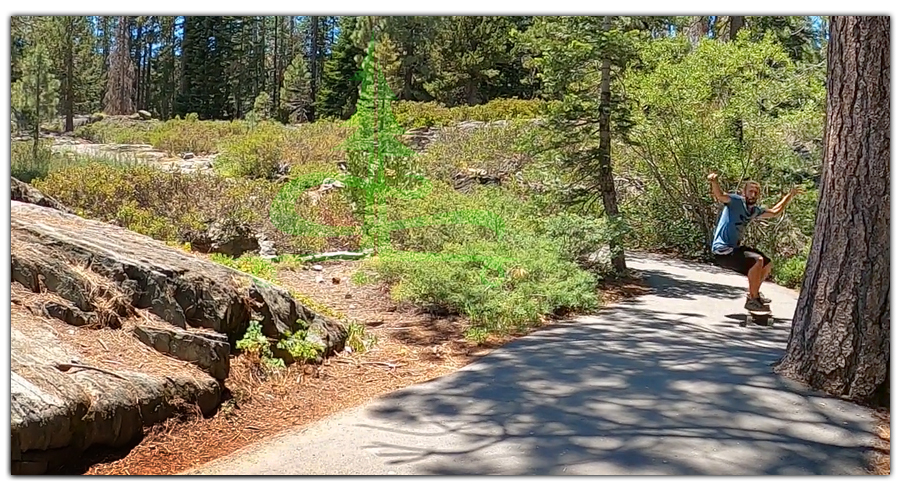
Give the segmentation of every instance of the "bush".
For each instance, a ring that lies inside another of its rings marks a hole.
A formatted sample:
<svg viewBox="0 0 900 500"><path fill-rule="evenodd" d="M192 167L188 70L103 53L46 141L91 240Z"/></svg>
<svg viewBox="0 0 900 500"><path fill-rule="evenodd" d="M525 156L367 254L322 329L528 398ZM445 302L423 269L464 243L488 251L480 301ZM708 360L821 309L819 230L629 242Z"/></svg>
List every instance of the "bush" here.
<svg viewBox="0 0 900 500"><path fill-rule="evenodd" d="M79 127L74 132L74 136L98 143L139 144L152 144L151 137L154 130L161 126L162 122L154 120L150 121L126 120L110 118L105 119Z"/></svg>
<svg viewBox="0 0 900 500"><path fill-rule="evenodd" d="M762 183L761 204L771 206L794 185L804 184L809 194L795 199L788 208L789 217L777 224L750 224L745 241L788 258L804 245L811 233L816 191L814 184L821 166L815 144L822 136L825 91L823 67L795 64L780 45L769 37L754 43L744 34L726 45L706 39L694 51L684 37L656 40L642 47L642 69L629 71L625 78L633 123L628 139L615 142L613 156L618 159L620 183L630 187L623 190L622 208L632 227L631 243L649 250L670 249L689 256L708 255L708 242L722 207L712 200L706 175L715 170L725 191L735 192L747 177ZM811 146L812 153L802 151Z"/></svg>
<svg viewBox="0 0 900 500"><path fill-rule="evenodd" d="M262 333L261 325L256 321L251 321L243 338L236 343L236 348L253 357L266 368L272 371L285 367L284 360L275 357L271 349L270 342L268 338Z"/></svg>
<svg viewBox="0 0 900 500"><path fill-rule="evenodd" d="M533 161L532 152L535 148L535 135L540 131L528 122L514 121L504 126L479 127L473 130L463 130L452 128L444 130L441 135L441 140L430 145L426 151L416 157L417 168L432 178L449 182L455 172L464 172L468 169L484 169L489 171L526 169Z"/></svg>
<svg viewBox="0 0 900 500"><path fill-rule="evenodd" d="M249 224L256 227L270 223L267 218L268 205L274 197L277 186L267 182L241 179L231 180L201 173L187 174L166 172L150 166L140 165L123 165L110 161L95 159L79 159L62 168L53 170L45 179L34 182L35 186L47 195L53 197L83 216L119 225L162 241L186 241L193 232L205 230L212 221L218 220Z"/></svg>
<svg viewBox="0 0 900 500"><path fill-rule="evenodd" d="M221 145L221 153L216 157L214 165L222 174L232 177L245 177L255 179L269 179L275 177L284 156L284 128L274 123L262 122L250 128L247 133L224 140Z"/></svg>
<svg viewBox="0 0 900 500"><path fill-rule="evenodd" d="M390 222L405 228L393 232L391 249L380 249L377 257L365 262L355 279L376 279L390 284L395 299L445 313L460 314L470 319L472 324L471 337L477 340L486 331L505 333L538 324L546 315L570 311L589 311L597 305L596 278L568 258L580 251L574 243L554 239L562 229L560 224L545 229L533 204L499 188L479 188L469 195L458 193L445 183L436 182L431 193L419 199L392 201L388 216ZM469 221L465 224L450 224L455 221ZM593 234L592 226L583 232Z"/></svg>
<svg viewBox="0 0 900 500"><path fill-rule="evenodd" d="M482 329L502 334L537 325L547 315L572 311L590 312L597 306L596 279L572 263L561 260L555 243L545 238L517 238L515 242L482 242L465 245L448 245L441 253L428 253L387 251L364 263L365 267L375 273L377 278L392 285L391 293L394 299L444 313L465 315L470 321L475 336Z"/></svg>
<svg viewBox="0 0 900 500"><path fill-rule="evenodd" d="M248 124L238 121L217 121L199 120L196 113L190 113L184 120L179 117L163 122L152 130L149 135L150 143L156 148L176 155L187 152L191 152L195 154L209 154L218 152L220 142L228 138L239 135L245 132Z"/></svg>
<svg viewBox="0 0 900 500"><path fill-rule="evenodd" d="M489 122L493 121L519 119L529 119L541 117L546 109L546 102L538 100L523 100L515 98L504 98L490 101L482 105L468 106L461 106L449 108L435 101L425 102L403 101L396 101L393 105L393 111L398 122L407 129L411 128L445 126L458 122L470 120Z"/></svg>
<svg viewBox="0 0 900 500"><path fill-rule="evenodd" d="M259 256L248 254L242 255L236 258L225 255L215 253L210 255L210 260L224 266L244 272L270 282L275 282L276 278L276 269L273 263L269 260Z"/></svg>
<svg viewBox="0 0 900 500"><path fill-rule="evenodd" d="M334 169L338 161L345 159L345 153L339 148L352 131L343 123L330 121L319 121L312 123L308 123L295 127L289 127L285 129L284 146L284 160L292 164L292 171L310 170L306 165L315 164L319 165L324 164Z"/></svg>
<svg viewBox="0 0 900 500"><path fill-rule="evenodd" d="M12 140L11 145L10 160L11 176L23 182L30 183L34 180L46 177L51 170L53 161L51 146L52 146L52 141L44 139L38 141L38 153L36 159L34 155L33 141Z"/></svg>
<svg viewBox="0 0 900 500"><path fill-rule="evenodd" d="M805 256L798 255L785 260L775 260L774 262L771 276L774 281L780 285L795 289L799 289L803 281L807 260Z"/></svg>

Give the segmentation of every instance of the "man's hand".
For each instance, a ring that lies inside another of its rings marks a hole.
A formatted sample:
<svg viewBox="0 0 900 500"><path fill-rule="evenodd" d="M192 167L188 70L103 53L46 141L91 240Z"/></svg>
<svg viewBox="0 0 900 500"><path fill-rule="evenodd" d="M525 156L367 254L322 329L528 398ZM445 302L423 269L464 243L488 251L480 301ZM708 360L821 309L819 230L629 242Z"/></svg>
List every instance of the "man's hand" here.
<svg viewBox="0 0 900 500"><path fill-rule="evenodd" d="M791 188L791 189L776 205L771 208L766 210L761 216L763 218L771 218L779 216L783 212L785 207L788 203L795 195L803 192L802 188L798 186Z"/></svg>
<svg viewBox="0 0 900 500"><path fill-rule="evenodd" d="M726 204L730 202L730 197L725 194L722 190L717 180L718 174L714 172L708 175L707 178L711 185L712 193L714 198L721 203Z"/></svg>

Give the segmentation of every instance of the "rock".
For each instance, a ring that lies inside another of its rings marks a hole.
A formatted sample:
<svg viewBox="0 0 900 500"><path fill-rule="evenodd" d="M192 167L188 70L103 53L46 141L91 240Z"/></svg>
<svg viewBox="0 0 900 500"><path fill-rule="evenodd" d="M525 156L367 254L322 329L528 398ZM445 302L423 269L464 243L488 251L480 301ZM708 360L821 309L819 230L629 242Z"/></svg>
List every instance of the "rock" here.
<svg viewBox="0 0 900 500"><path fill-rule="evenodd" d="M263 234L257 235L257 239L259 247L259 255L264 258L271 259L277 258L278 255L275 247L275 243L270 240Z"/></svg>
<svg viewBox="0 0 900 500"><path fill-rule="evenodd" d="M142 120L148 120L152 118L152 114L148 111L144 110L139 110L137 113L138 117Z"/></svg>
<svg viewBox="0 0 900 500"><path fill-rule="evenodd" d="M316 276L315 282L320 283L324 282L324 278L321 276Z"/></svg>
<svg viewBox="0 0 900 500"><path fill-rule="evenodd" d="M11 327L11 422L12 474L42 474L53 468L80 457L91 445L124 446L142 434L144 428L171 416L180 404L196 403L204 414L211 414L221 397L221 387L214 379L179 376L155 376L129 371L117 371L118 377L92 370L64 370L59 365L69 363L76 356L61 345L51 329L38 321L26 325L27 334L16 321Z"/></svg>
<svg viewBox="0 0 900 500"><path fill-rule="evenodd" d="M21 181L11 176L11 200L18 201L55 209L67 213L73 213L72 211L53 198L46 196L36 188L27 183Z"/></svg>
<svg viewBox="0 0 900 500"><path fill-rule="evenodd" d="M317 264L312 266L312 269L316 271L321 271L324 269L323 266Z"/></svg>
<svg viewBox="0 0 900 500"><path fill-rule="evenodd" d="M340 284L341 282L341 281L340 277L332 277L332 283L335 284Z"/></svg>
<svg viewBox="0 0 900 500"><path fill-rule="evenodd" d="M224 381L228 376L230 365L230 348L227 336L214 332L189 332L183 329L175 327L168 327L164 328L142 325L136 325L133 329L134 336L145 344L152 347L158 351L181 360L194 363L217 380Z"/></svg>
<svg viewBox="0 0 900 500"><path fill-rule="evenodd" d="M259 242L251 227L245 224L228 221L215 221L209 225L208 229L203 233L187 235L185 239L191 243L193 249L205 253L219 253L235 257L247 252L253 252L259 250Z"/></svg>
<svg viewBox="0 0 900 500"><path fill-rule="evenodd" d="M75 326L82 326L99 323L97 314L93 312L86 312L71 305L61 304L54 301L49 301L42 306L43 312L46 315L61 320L68 324Z"/></svg>
<svg viewBox="0 0 900 500"><path fill-rule="evenodd" d="M256 279L250 275L184 252L148 237L117 226L86 219L40 206L11 201L11 238L12 278L34 292L50 291L61 295L84 311L90 312L102 303L105 311L111 297L118 297L111 310L117 315L129 317L131 308L146 309L180 329L203 328L226 335L232 348L245 333L252 317L260 317L264 333L272 339L293 332L296 319L301 318L309 324L320 318L339 350L347 333L344 324L330 318L323 318L294 299L286 290Z"/></svg>
<svg viewBox="0 0 900 500"><path fill-rule="evenodd" d="M181 155L181 159L188 160L192 159L196 156L191 152L186 152Z"/></svg>
<svg viewBox="0 0 900 500"><path fill-rule="evenodd" d="M349 299L352 298L352 294L350 293L346 293L344 297L345 299Z"/></svg>

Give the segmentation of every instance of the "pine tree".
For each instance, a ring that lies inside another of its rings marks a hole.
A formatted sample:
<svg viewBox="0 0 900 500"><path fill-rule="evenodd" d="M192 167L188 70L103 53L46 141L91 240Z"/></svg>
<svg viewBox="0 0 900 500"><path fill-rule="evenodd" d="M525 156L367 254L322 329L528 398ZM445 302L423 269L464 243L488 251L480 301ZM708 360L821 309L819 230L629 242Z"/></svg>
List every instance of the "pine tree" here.
<svg viewBox="0 0 900 500"><path fill-rule="evenodd" d="M325 62L322 78L322 82L316 97L316 110L318 116L346 119L353 115L358 97L359 80L354 80L354 76L358 70L357 57L366 54L355 43L352 36L356 30L357 18L353 16L344 16L339 19L339 34L331 53L331 57Z"/></svg>
<svg viewBox="0 0 900 500"><path fill-rule="evenodd" d="M354 131L342 146L347 152L348 177L346 182L357 208L363 212L366 229L373 239L373 248L377 254L379 242L386 242L386 233L380 219L387 198L409 196L411 191L422 178L411 174L409 160L414 152L398 138L405 132L393 116L391 104L393 97L376 56L376 42L372 40L357 76L360 80L360 90L355 112L348 124Z"/></svg>
<svg viewBox="0 0 900 500"><path fill-rule="evenodd" d="M610 241L612 264L618 272L625 271L624 250L622 244L622 228L613 176L611 152L611 134L617 130L626 134L631 121L621 95L613 95L611 82L614 75L623 71L628 61L635 57L636 38L639 32L618 26L628 20L613 19L609 16L562 16L538 18L522 40L534 53L529 64L540 70L544 90L559 102L552 107L546 135L549 150L560 153L571 181L585 187L572 193L569 199L574 202L594 202L599 194L610 228L614 231Z"/></svg>
<svg viewBox="0 0 900 500"><path fill-rule="evenodd" d="M283 82L283 86L280 91L280 107L290 122L307 122L310 118L311 106L313 102L311 83L311 76L306 61L305 55L301 53L297 55L285 71Z"/></svg>
<svg viewBox="0 0 900 500"><path fill-rule="evenodd" d="M20 113L32 130L33 148L33 158L37 161L39 149L40 126L43 121L56 116L59 99L59 90L60 84L51 71L51 62L48 50L43 43L34 43L24 51L21 63L22 77L13 84L11 91L12 107Z"/></svg>
<svg viewBox="0 0 900 500"><path fill-rule="evenodd" d="M433 67L432 78L423 87L438 100L449 106L466 104L473 105L484 103L489 98L491 85L500 75L500 68L509 63L513 57L507 45L511 32L515 26L507 16L453 16L441 18L437 23L433 42L430 46L430 59Z"/></svg>

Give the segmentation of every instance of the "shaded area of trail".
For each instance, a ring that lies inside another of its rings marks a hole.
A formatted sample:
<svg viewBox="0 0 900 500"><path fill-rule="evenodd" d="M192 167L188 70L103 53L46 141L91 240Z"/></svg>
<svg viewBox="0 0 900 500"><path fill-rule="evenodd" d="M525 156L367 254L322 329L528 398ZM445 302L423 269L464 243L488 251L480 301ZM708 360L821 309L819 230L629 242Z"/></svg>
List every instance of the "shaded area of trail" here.
<svg viewBox="0 0 900 500"><path fill-rule="evenodd" d="M783 353L797 296L795 292L767 283L762 291L773 300L774 326L741 327L746 278L711 267L650 256L632 255L628 266L642 271L653 292L606 308L602 313L545 329L506 345L452 375L398 391L369 404L275 438L189 473L194 474L671 474L787 474L863 474L868 450L873 446L874 419L869 409L812 393L772 373L771 365Z"/></svg>

